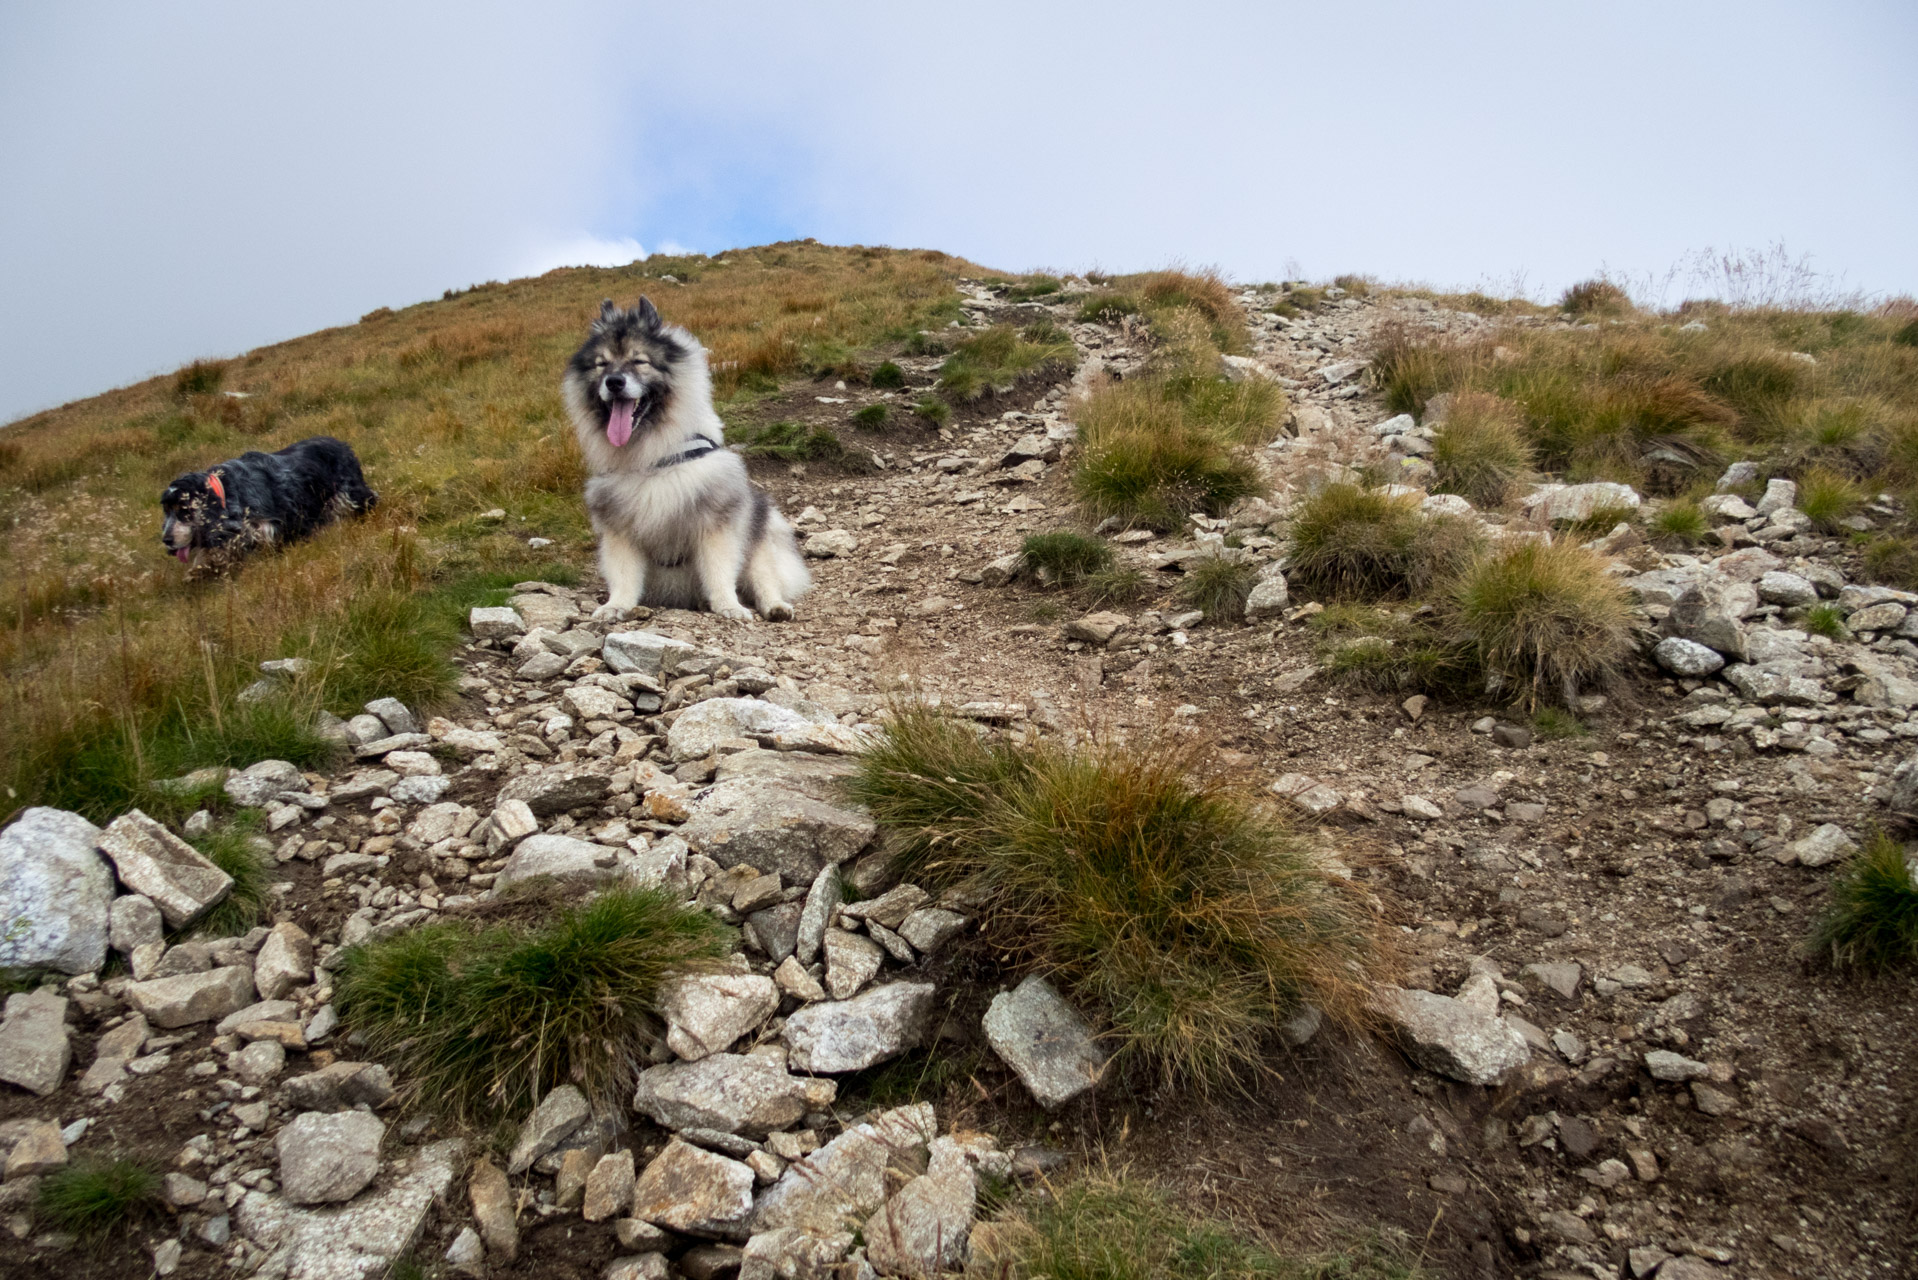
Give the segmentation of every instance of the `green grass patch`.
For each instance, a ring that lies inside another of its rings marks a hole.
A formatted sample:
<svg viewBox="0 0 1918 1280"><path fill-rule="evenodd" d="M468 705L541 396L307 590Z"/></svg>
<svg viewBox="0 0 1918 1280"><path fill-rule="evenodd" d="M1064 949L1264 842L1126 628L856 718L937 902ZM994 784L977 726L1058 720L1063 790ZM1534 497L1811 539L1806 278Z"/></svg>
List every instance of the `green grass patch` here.
<svg viewBox="0 0 1918 1280"><path fill-rule="evenodd" d="M1873 539L1865 546L1863 561L1866 572L1873 582L1908 589L1918 589L1918 540L1908 536L1887 534Z"/></svg>
<svg viewBox="0 0 1918 1280"><path fill-rule="evenodd" d="M1335 1251L1307 1257L1287 1257L1231 1225L1189 1213L1148 1183L1108 1172L1091 1172L1013 1199L1005 1212L974 1240L974 1265L980 1273L1016 1280L1415 1280L1421 1273L1400 1240L1366 1239Z"/></svg>
<svg viewBox="0 0 1918 1280"><path fill-rule="evenodd" d="M1372 599L1422 594L1442 579L1458 571L1476 551L1482 539L1469 522L1422 513L1418 499L1349 484L1334 484L1325 487L1296 506L1291 521L1293 552L1290 574L1302 588L1340 599Z"/></svg>
<svg viewBox="0 0 1918 1280"><path fill-rule="evenodd" d="M1189 608L1203 611L1207 623L1243 622L1248 597L1258 577L1258 567L1250 561L1234 560L1219 556L1208 556L1189 564L1179 586L1179 599Z"/></svg>
<svg viewBox="0 0 1918 1280"><path fill-rule="evenodd" d="M1797 507L1807 515L1822 532L1831 533L1841 528L1839 522L1856 513L1865 501L1866 495L1858 485L1846 476L1825 469L1814 469L1800 476L1797 481L1798 488Z"/></svg>
<svg viewBox="0 0 1918 1280"><path fill-rule="evenodd" d="M1539 707L1533 717L1532 724L1536 736L1544 740L1562 740L1589 736L1589 731L1582 721L1565 709L1552 706Z"/></svg>
<svg viewBox="0 0 1918 1280"><path fill-rule="evenodd" d="M1089 576L1111 567L1114 559L1112 549L1102 539L1068 530L1029 535L1021 544L1021 554L1028 569L1037 575L1048 585L1075 585Z"/></svg>
<svg viewBox="0 0 1918 1280"><path fill-rule="evenodd" d="M1139 298L1134 295L1115 291L1096 293L1081 303L1077 316L1078 322L1114 325L1127 316L1141 313L1144 308Z"/></svg>
<svg viewBox="0 0 1918 1280"><path fill-rule="evenodd" d="M1709 532L1709 520L1697 503L1689 499L1677 499L1665 503L1645 522L1655 541L1662 545L1675 546L1691 546L1702 542Z"/></svg>
<svg viewBox="0 0 1918 1280"><path fill-rule="evenodd" d="M902 389L905 385L904 370L896 362L889 360L881 363L872 370L869 381L875 389L890 390Z"/></svg>
<svg viewBox="0 0 1918 1280"><path fill-rule="evenodd" d="M612 890L586 904L561 907L549 915L536 897L527 897L528 918L499 922L445 921L353 949L341 971L337 999L343 1019L366 1040L366 1053L392 1064L414 1100L461 1117L522 1114L550 1089L570 1081L604 1103L621 1101L657 1030L653 1000L663 977L723 955L732 932L704 912L687 909L661 891Z"/></svg>
<svg viewBox="0 0 1918 1280"><path fill-rule="evenodd" d="M37 1202L39 1217L48 1225L94 1243L128 1231L160 1214L160 1174L144 1163L128 1159L105 1160L83 1157L41 1179Z"/></svg>
<svg viewBox="0 0 1918 1280"><path fill-rule="evenodd" d="M882 403L877 403L860 408L850 417L854 426L863 430L878 430L884 427L891 415L888 406Z"/></svg>
<svg viewBox="0 0 1918 1280"><path fill-rule="evenodd" d="M259 852L252 843L260 838L260 812L244 809L228 820L191 841L197 849L235 881L228 895L194 929L207 937L239 936L265 920L271 904L270 890L275 865L271 854Z"/></svg>
<svg viewBox="0 0 1918 1280"><path fill-rule="evenodd" d="M1019 746L983 738L974 727L918 707L896 712L880 744L864 756L848 790L900 839L902 875L935 889L967 880L983 895L982 928L993 950L1019 969L1046 972L1105 1023L1123 1061L1148 1076L1205 1090L1246 1081L1268 1066L1277 1025L1308 1000L1345 1026L1365 1023L1371 984L1384 974L1385 936L1369 905L1344 881L1323 871L1304 845L1257 801L1205 773L1199 748L1183 743L1101 743L1077 750L1046 742Z"/></svg>
<svg viewBox="0 0 1918 1280"><path fill-rule="evenodd" d="M927 395L913 405L913 413L935 427L944 427L950 419L952 410L948 402L936 395Z"/></svg>
<svg viewBox="0 0 1918 1280"><path fill-rule="evenodd" d="M1071 339L1052 322L1042 322L1017 329L1010 325L996 325L961 341L940 370L939 391L954 400L974 400L986 395L1008 393L1024 379L1045 371L1070 366L1076 355Z"/></svg>
<svg viewBox="0 0 1918 1280"><path fill-rule="evenodd" d="M781 421L765 425L730 428L726 432L729 442L736 444L741 455L768 457L794 462L815 462L828 463L851 471L868 471L872 469L871 460L858 450L848 449L830 428L789 421Z"/></svg>
<svg viewBox="0 0 1918 1280"><path fill-rule="evenodd" d="M1851 636L1845 624L1845 613L1835 604L1817 604L1809 607L1798 625L1809 634L1819 635L1835 641L1843 641Z"/></svg>
<svg viewBox="0 0 1918 1280"><path fill-rule="evenodd" d="M1873 835L1862 848L1851 855L1832 880L1827 904L1814 926L1807 944L1812 954L1837 968L1879 972L1918 964L1918 871L1907 859L1902 844L1882 832Z"/></svg>
<svg viewBox="0 0 1918 1280"><path fill-rule="evenodd" d="M1084 586L1088 607L1094 609L1113 604L1122 605L1136 603L1151 593L1152 584L1144 570L1135 565L1115 563L1109 567L1090 574L1085 580Z"/></svg>

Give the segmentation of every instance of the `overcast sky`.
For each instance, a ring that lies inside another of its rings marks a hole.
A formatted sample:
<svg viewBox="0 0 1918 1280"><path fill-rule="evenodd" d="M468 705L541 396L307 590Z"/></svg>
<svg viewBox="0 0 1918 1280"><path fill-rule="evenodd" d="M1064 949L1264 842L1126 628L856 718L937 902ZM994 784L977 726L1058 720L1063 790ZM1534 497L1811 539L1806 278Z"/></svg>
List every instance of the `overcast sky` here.
<svg viewBox="0 0 1918 1280"><path fill-rule="evenodd" d="M1776 245L1868 293L1918 292L1918 4L1884 3L1479 3L1126 3L609 3L43 4L0 5L0 421L208 356L226 355L479 281L678 246L707 252L784 238L941 248L1005 270L1211 264L1245 281L1355 271L1446 285L1496 284L1546 295L1601 268L1650 284L1698 250Z"/></svg>

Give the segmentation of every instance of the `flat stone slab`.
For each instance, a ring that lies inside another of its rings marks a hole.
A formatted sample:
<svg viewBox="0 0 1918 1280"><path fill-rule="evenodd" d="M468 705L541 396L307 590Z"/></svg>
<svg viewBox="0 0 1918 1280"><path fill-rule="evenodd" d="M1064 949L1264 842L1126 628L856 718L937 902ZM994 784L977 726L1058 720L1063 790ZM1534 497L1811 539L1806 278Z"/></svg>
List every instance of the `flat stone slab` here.
<svg viewBox="0 0 1918 1280"><path fill-rule="evenodd" d="M918 1103L888 1111L844 1131L820 1149L790 1165L786 1172L761 1194L749 1224L754 1234L788 1226L825 1235L864 1221L884 1204L890 1192L919 1171L921 1157L938 1132L932 1104Z"/></svg>
<svg viewBox="0 0 1918 1280"><path fill-rule="evenodd" d="M821 1002L805 1006L789 1017L784 1032L794 1069L829 1074L858 1071L894 1057L919 1044L931 1011L935 987L930 983L896 982L872 988L849 1000Z"/></svg>
<svg viewBox="0 0 1918 1280"><path fill-rule="evenodd" d="M1108 1056L1094 1040L1091 1026L1043 979L1032 975L1012 991L995 995L983 1020L984 1029L991 1048L1016 1073L1041 1106L1052 1110L1092 1090L1101 1078Z"/></svg>
<svg viewBox="0 0 1918 1280"><path fill-rule="evenodd" d="M192 973L129 984L125 990L127 1001L154 1026L169 1029L219 1019L255 1003L256 990L251 969L243 966L226 966L199 973Z"/></svg>
<svg viewBox="0 0 1918 1280"><path fill-rule="evenodd" d="M0 1080L43 1096L53 1093L63 1081L71 1060L71 1048L65 1020L68 1000L42 991L16 993L6 998L4 1018L0 1018Z"/></svg>
<svg viewBox="0 0 1918 1280"><path fill-rule="evenodd" d="M160 910L168 928L183 930L202 918L229 894L234 880L191 845L136 808L114 820L101 835L98 848L112 864L126 889L150 899Z"/></svg>
<svg viewBox="0 0 1918 1280"><path fill-rule="evenodd" d="M791 1075L774 1059L757 1055L717 1054L696 1061L662 1064L639 1074L633 1107L670 1130L703 1129L759 1136L791 1126L808 1111L828 1108L837 1096L834 1082Z"/></svg>
<svg viewBox="0 0 1918 1280"><path fill-rule="evenodd" d="M465 1144L457 1138L432 1144L388 1171L389 1182L341 1208L307 1209L290 1206L281 1196L249 1191L234 1210L238 1231L270 1253L260 1272L285 1275L286 1280L366 1280L383 1275L389 1265L412 1247L431 1207L450 1193L460 1166Z"/></svg>

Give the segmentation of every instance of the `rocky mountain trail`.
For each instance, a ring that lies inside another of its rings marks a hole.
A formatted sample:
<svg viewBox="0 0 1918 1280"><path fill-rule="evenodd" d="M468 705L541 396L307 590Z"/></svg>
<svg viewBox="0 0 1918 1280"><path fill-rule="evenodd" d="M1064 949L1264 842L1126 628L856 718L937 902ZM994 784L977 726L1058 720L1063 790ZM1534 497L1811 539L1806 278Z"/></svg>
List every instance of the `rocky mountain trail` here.
<svg viewBox="0 0 1918 1280"><path fill-rule="evenodd" d="M1085 1157L1122 1161L1281 1238L1318 1238L1333 1223L1381 1224L1426 1241L1427 1265L1462 1276L1898 1275L1909 1230L1917 1011L1906 984L1845 981L1803 964L1798 947L1839 857L1912 803L1905 740L1918 737L1918 597L1861 583L1845 544L1816 533L1785 490L1706 504L1715 525L1703 549L1664 553L1627 524L1593 537L1562 526L1643 499L1618 487L1539 485L1528 515L1479 514L1454 495L1422 497L1500 537L1577 537L1597 544L1636 594L1643 656L1627 687L1585 697L1575 736L1551 737L1507 707L1388 697L1336 683L1320 668L1309 600L1286 582L1286 510L1300 494L1363 469L1423 493L1433 421L1387 414L1361 375L1382 326L1474 335L1495 322L1410 296L1337 296L1294 318L1247 290L1253 349L1226 361L1227 376L1275 380L1291 400L1286 432L1254 451L1271 492L1171 535L1104 529L1116 556L1153 584L1142 604L1079 610L1023 568L1021 540L1071 522L1076 392L1141 370L1151 349L1143 329L967 284L971 325L1051 319L1073 338L1077 367L959 407L948 421L860 435L844 425L860 407L907 404L938 378L939 359L900 356L905 388L790 387L772 411L848 432L871 469L753 459L754 472L797 525L818 583L792 623L737 625L678 609L596 620L597 586L522 582L505 605L471 614L457 705L430 716L386 698L329 727L351 763L324 774L266 760L218 779L232 805L261 810L259 848L274 866L270 922L225 939L183 934L228 889L180 835L134 811L102 829L74 815L33 809L0 835L2 960L68 975L8 998L0 1031L0 1261L19 1276L75 1274L80 1247L30 1218L38 1180L97 1149L139 1148L163 1159L165 1214L128 1265L179 1276L364 1277L406 1254L470 1276L926 1276L960 1266L979 1189ZM930 703L996 733L1190 733L1320 837L1332 866L1373 893L1398 927L1405 974L1378 1002L1378 1038L1339 1037L1302 1018L1272 1076L1240 1099L1127 1095L1106 1085L1098 1030L1041 978L984 987L963 955L975 905L896 881L882 831L838 787L897 699ZM545 877L577 894L617 885L663 888L740 930L724 967L674 980L659 1000L664 1035L617 1109L568 1084L549 1092L503 1144L437 1120L341 1026L332 997L344 949L448 919L485 918L512 885ZM1210 623L1169 596L1180 575L1208 555L1253 561L1260 576L1244 625ZM938 1084L881 1098L876 1069L904 1062ZM1813 603L1835 607L1850 638L1835 641L1792 624Z"/></svg>

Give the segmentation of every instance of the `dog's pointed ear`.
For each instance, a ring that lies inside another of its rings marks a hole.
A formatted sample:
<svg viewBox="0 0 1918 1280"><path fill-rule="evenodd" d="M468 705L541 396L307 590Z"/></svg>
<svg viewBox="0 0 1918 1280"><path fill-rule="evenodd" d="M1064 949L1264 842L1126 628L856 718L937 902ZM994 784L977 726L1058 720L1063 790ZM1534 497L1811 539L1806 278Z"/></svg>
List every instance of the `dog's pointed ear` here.
<svg viewBox="0 0 1918 1280"><path fill-rule="evenodd" d="M637 320L648 329L655 330L659 329L663 323L661 316L654 305L647 296L642 295L633 309L633 313Z"/></svg>
<svg viewBox="0 0 1918 1280"><path fill-rule="evenodd" d="M599 331L617 322L622 314L621 310L611 298L602 299L599 312L593 324L594 331Z"/></svg>

